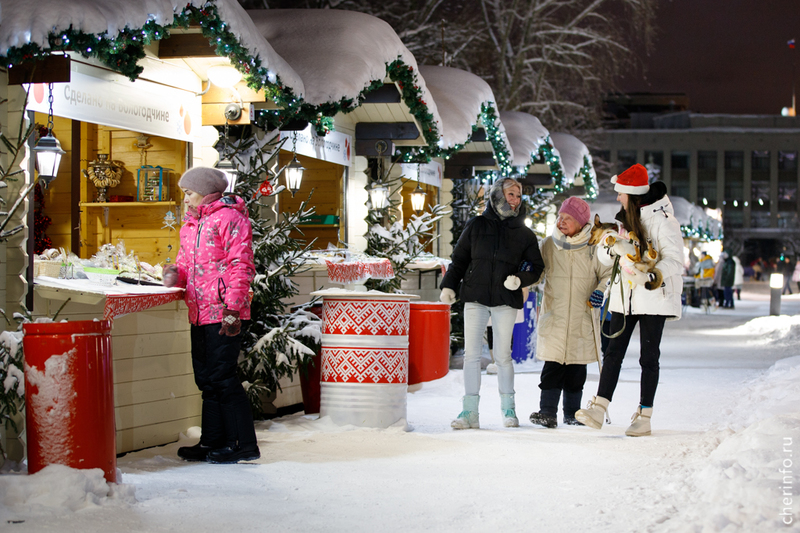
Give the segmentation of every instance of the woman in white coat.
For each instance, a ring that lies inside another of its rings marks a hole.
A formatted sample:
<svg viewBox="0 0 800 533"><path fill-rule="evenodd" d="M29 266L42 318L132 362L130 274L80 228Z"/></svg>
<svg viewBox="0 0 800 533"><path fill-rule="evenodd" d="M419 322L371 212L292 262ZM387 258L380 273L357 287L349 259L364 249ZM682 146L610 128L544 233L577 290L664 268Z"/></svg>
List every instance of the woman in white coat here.
<svg viewBox="0 0 800 533"><path fill-rule="evenodd" d="M613 264L616 255L621 255L619 273L613 276L610 290L611 332L618 335L610 338L604 357L597 394L588 407L577 412L576 419L589 427L600 429L618 381L622 363L635 326L639 324L641 349L639 362L641 367L640 404L633 416L631 425L626 431L627 436L645 436L651 433L650 421L659 374L660 342L666 320L678 320L681 315L682 272L684 260L684 250L681 230L666 192L666 186L661 182L648 183L647 170L641 165L637 164L611 179L622 207L616 218L622 223L619 232L624 240L632 231L639 239L642 256L647 242L651 242L658 255L655 268L645 269L644 264L634 265L624 257L624 248L619 240L612 246L598 246L598 259Z"/></svg>

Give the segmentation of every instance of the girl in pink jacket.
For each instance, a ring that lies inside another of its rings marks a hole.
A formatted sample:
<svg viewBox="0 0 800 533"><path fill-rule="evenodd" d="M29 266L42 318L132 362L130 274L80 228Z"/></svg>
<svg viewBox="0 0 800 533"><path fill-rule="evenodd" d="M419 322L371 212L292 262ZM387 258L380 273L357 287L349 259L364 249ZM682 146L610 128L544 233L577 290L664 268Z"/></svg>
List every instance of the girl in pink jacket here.
<svg viewBox="0 0 800 533"><path fill-rule="evenodd" d="M200 442L195 446L179 448L178 455L187 461L206 461L214 463L233 463L243 460L253 460L260 457L249 402L237 374L237 362L241 347L241 321L250 319L249 288L255 272L252 245L252 230L245 202L237 196L222 196L228 184L224 174L214 168L198 167L186 172L179 181L187 211L180 234L181 244L176 263L164 269L164 285L185 287L191 325L191 352L196 384L202 393L202 432Z"/></svg>

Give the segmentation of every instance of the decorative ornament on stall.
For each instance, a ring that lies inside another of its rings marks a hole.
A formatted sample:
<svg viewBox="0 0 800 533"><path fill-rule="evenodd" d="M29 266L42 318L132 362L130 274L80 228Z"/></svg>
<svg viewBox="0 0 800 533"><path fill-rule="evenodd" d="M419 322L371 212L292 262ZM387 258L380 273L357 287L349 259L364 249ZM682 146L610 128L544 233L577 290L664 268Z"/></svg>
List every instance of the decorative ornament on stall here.
<svg viewBox="0 0 800 533"><path fill-rule="evenodd" d="M96 202L102 203L107 201L106 195L108 188L116 187L120 183L124 170L124 164L120 161L113 161L109 159L109 154L97 154L97 159L88 163L88 168L82 171L85 177L93 183L97 189L97 195Z"/></svg>
<svg viewBox="0 0 800 533"><path fill-rule="evenodd" d="M426 197L425 191L421 188L420 184L421 172L421 166L422 165L418 164L417 173L417 185L413 192L410 194L411 200L412 208L418 216L421 214L424 209Z"/></svg>
<svg viewBox="0 0 800 533"><path fill-rule="evenodd" d="M48 84L49 96L49 108L47 130L47 134L39 140L32 150L35 154L37 169L39 173L39 180L45 188L56 178L59 169L61 158L66 152L61 148L60 143L53 135L52 132L54 126L53 119L53 83Z"/></svg>
<svg viewBox="0 0 800 533"><path fill-rule="evenodd" d="M169 200L170 192L170 174L172 169L166 168L159 166L152 166L144 165L137 170L137 199L141 202L156 202Z"/></svg>
<svg viewBox="0 0 800 533"><path fill-rule="evenodd" d="M292 161L285 167L284 172L287 184L287 187L290 191L293 198L295 194L300 189L305 169L296 157L296 151L297 133L294 131L293 138L293 148L292 146L293 157Z"/></svg>

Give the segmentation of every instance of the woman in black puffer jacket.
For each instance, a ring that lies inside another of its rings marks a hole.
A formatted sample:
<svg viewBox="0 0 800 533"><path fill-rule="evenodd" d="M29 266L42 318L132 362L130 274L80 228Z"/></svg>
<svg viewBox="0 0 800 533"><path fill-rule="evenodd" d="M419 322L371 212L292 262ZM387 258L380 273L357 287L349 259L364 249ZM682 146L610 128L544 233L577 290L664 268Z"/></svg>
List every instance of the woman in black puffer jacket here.
<svg viewBox="0 0 800 533"><path fill-rule="evenodd" d="M464 327L465 351L464 372L465 392L462 411L451 425L454 429L479 428L478 406L481 376L480 361L484 332L491 316L493 331L494 358L498 368L498 381L504 427L518 427L514 399L514 372L511 356L512 335L517 311L523 307L522 287L527 287L539 279L544 267L536 236L525 224L525 208L521 204L521 184L514 179L505 177L492 185L484 213L468 222L452 254L452 263L441 283L441 301L453 304L460 283L460 298L464 303Z"/></svg>

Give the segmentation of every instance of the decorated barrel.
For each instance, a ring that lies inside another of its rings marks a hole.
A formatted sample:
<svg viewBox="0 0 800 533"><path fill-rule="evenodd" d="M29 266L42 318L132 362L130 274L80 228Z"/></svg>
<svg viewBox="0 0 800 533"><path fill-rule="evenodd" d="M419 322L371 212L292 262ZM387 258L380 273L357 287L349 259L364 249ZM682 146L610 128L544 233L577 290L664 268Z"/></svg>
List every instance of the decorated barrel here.
<svg viewBox="0 0 800 533"><path fill-rule="evenodd" d="M323 320L320 409L320 416L329 416L337 424L384 428L406 419L406 403L408 370L409 300L413 295L391 294L374 291L364 292L328 290L315 293L323 295Z"/></svg>

